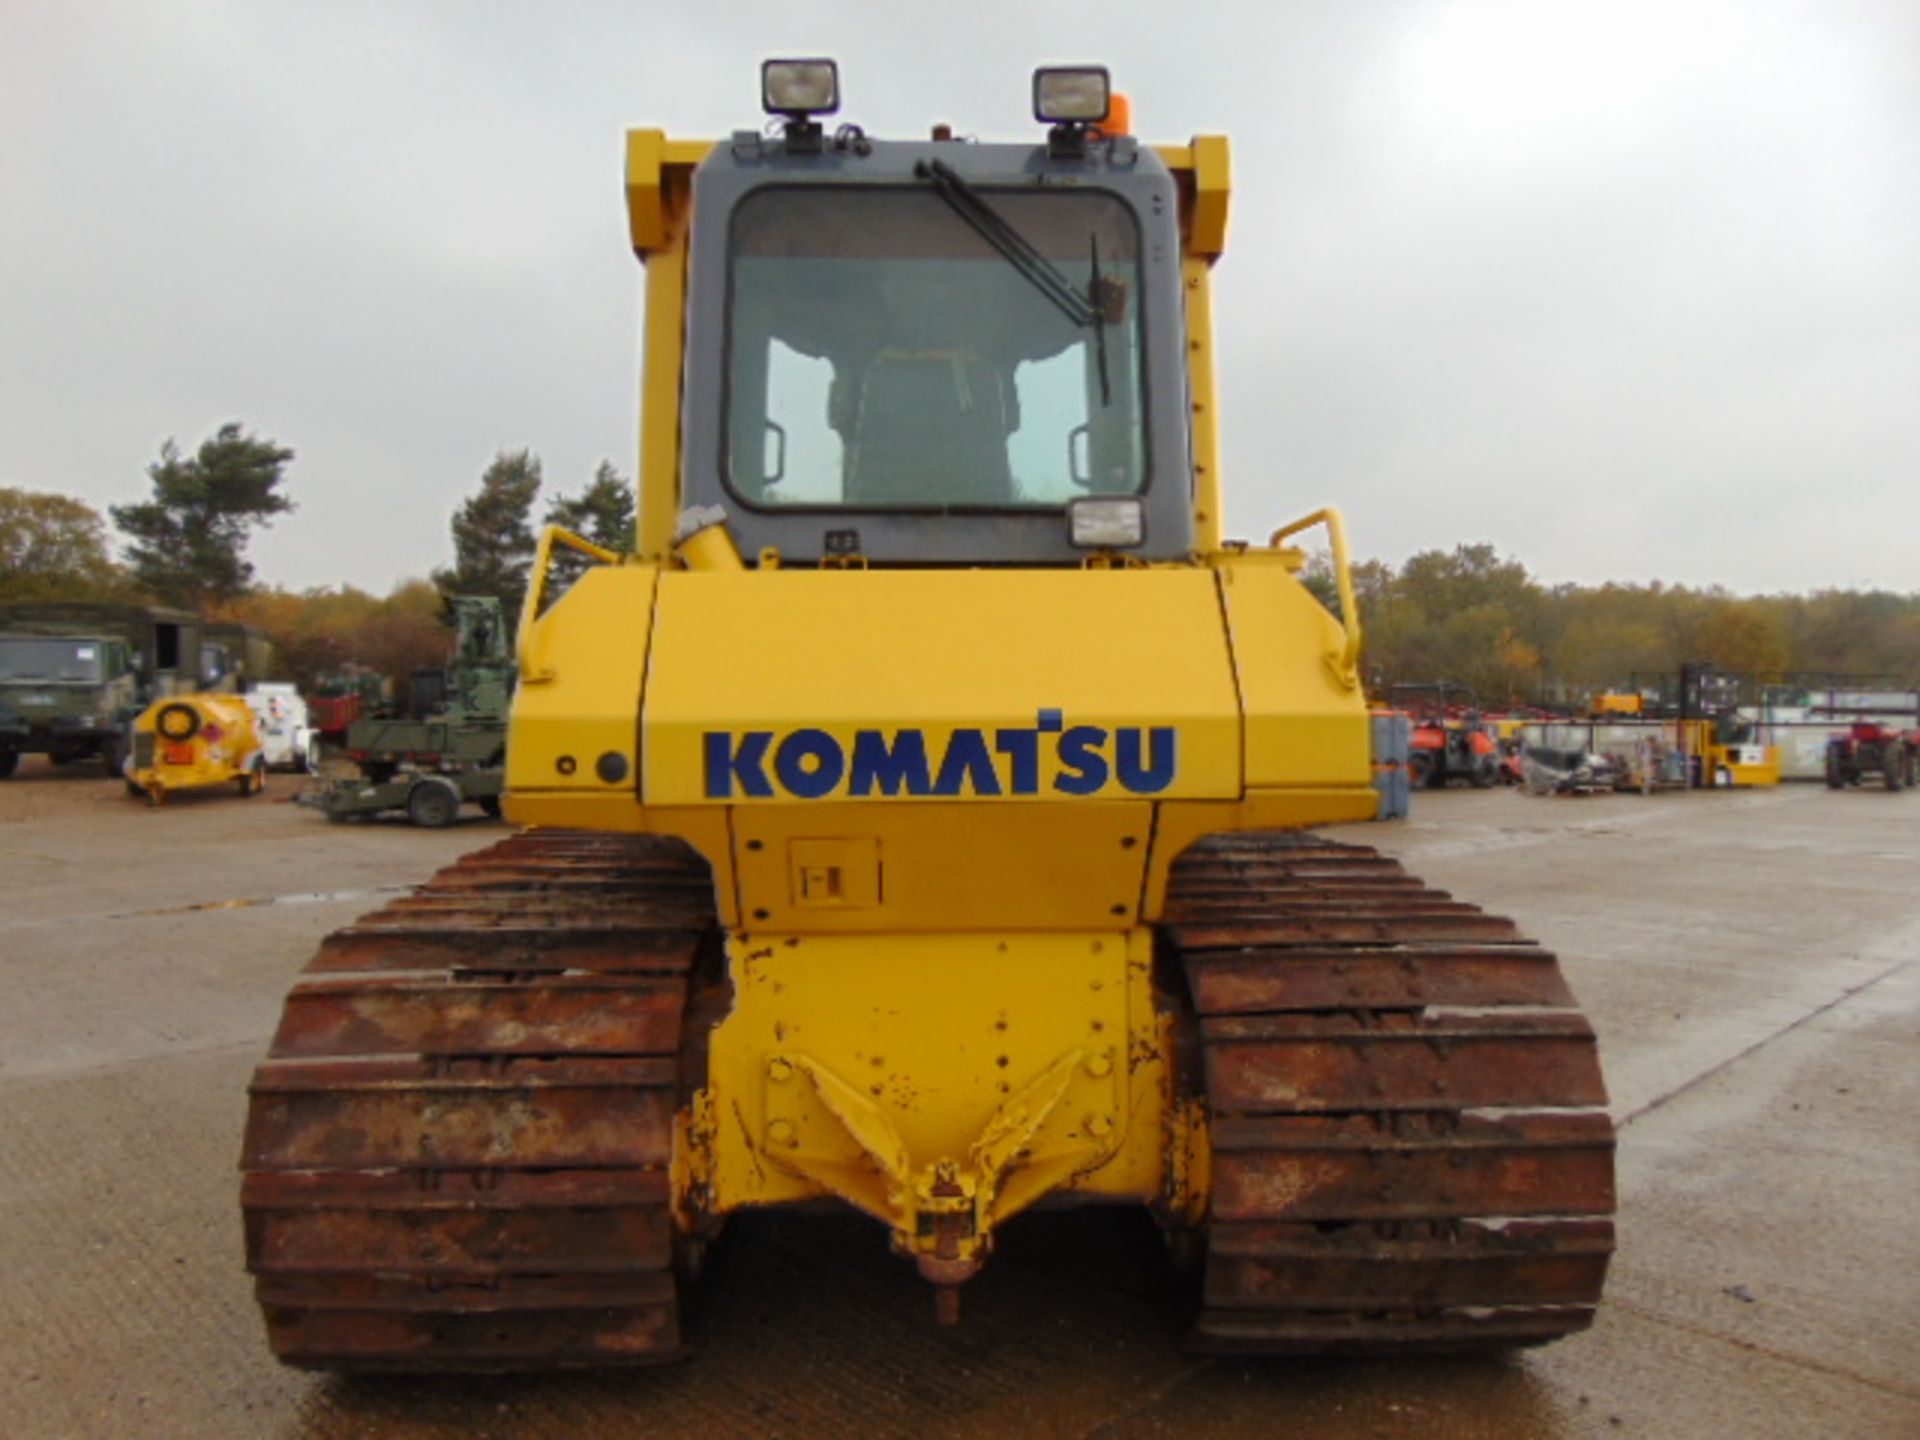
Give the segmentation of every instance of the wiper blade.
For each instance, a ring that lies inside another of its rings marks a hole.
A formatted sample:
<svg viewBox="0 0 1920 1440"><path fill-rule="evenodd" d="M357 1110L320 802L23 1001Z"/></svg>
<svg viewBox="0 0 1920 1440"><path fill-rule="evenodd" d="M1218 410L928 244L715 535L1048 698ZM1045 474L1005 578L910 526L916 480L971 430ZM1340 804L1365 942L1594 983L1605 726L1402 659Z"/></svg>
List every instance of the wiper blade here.
<svg viewBox="0 0 1920 1440"><path fill-rule="evenodd" d="M922 160L915 165L915 175L930 181L936 193L968 224L1077 327L1099 326L1100 318L1095 305L1077 291L1067 277L943 160Z"/></svg>
<svg viewBox="0 0 1920 1440"><path fill-rule="evenodd" d="M1111 392L1107 352L1105 346L1106 311L1108 298L1100 267L1097 231L1090 231L1090 271L1089 294L1094 325L1098 375L1103 409L1111 404Z"/></svg>

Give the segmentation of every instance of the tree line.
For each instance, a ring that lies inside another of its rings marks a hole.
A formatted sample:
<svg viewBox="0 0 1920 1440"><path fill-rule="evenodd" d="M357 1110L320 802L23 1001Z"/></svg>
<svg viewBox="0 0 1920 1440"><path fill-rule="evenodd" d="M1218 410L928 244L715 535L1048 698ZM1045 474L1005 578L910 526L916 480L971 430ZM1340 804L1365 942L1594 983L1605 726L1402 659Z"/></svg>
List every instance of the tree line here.
<svg viewBox="0 0 1920 1440"><path fill-rule="evenodd" d="M164 604L255 625L273 640L288 676L302 683L352 663L396 676L442 662L448 643L443 598L455 594L494 595L514 618L528 587L544 473L530 449L499 452L450 519L453 563L377 596L348 584L295 591L258 582L246 549L258 529L296 511L286 481L295 451L236 424L224 425L189 455L169 440L148 470L149 498L108 509L125 557L112 554L105 517L77 498L0 487L0 600L117 600ZM1352 576L1365 635L1364 670L1376 695L1397 684L1448 681L1471 687L1486 706L1579 702L1599 690L1673 675L1689 661L1753 676L1817 673L1882 677L1920 685L1920 593L1831 589L1804 595L1737 596L1715 586L1545 584L1488 544L1417 553L1397 567L1374 559L1355 564ZM578 492L553 494L540 516L611 550L631 550L635 519L634 485L607 461ZM1338 590L1326 556L1310 559L1303 578L1336 611ZM577 556L556 555L554 584L564 586L581 572Z"/></svg>
<svg viewBox="0 0 1920 1440"><path fill-rule="evenodd" d="M451 517L452 565L434 571L430 580L402 579L383 597L346 584L295 591L259 582L246 552L257 531L297 509L286 483L295 451L235 423L222 426L190 454L169 439L148 471L149 495L139 502L107 507L123 553L115 558L105 516L77 498L0 486L0 601L93 601L156 604L254 625L272 639L285 677L307 686L322 674L355 665L397 677L444 662L450 640L444 598L457 594L494 595L511 621L518 613L536 546L534 511L545 481L540 460L529 450L501 451L487 467L476 491ZM578 492L554 494L541 517L615 551L632 548L635 506L632 484L607 461ZM555 586L563 586L580 572L571 555L556 563Z"/></svg>
<svg viewBox="0 0 1920 1440"><path fill-rule="evenodd" d="M1547 585L1485 543L1416 553L1397 568L1376 560L1354 564L1352 578L1365 637L1363 666L1372 691L1384 695L1396 684L1452 681L1472 688L1486 706L1581 703L1599 690L1674 678L1683 663L1703 662L1725 672L1756 677L1839 675L1882 677L1907 686L1920 685L1920 593L1827 589L1804 595L1735 596L1722 588L1662 584ZM1328 560L1315 556L1306 569L1308 584L1337 612L1337 590Z"/></svg>

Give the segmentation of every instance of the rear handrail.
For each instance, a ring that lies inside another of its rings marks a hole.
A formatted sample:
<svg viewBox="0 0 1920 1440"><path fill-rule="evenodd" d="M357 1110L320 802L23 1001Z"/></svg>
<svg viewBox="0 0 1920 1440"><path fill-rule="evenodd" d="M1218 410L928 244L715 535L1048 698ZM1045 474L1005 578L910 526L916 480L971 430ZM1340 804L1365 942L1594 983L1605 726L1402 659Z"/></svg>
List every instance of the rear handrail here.
<svg viewBox="0 0 1920 1440"><path fill-rule="evenodd" d="M529 571L529 583L517 629L516 648L522 680L536 682L551 679L551 670L532 664L531 639L534 624L544 603L554 546L558 544L584 555L600 564L618 564L622 558L619 553L599 545L557 525L548 525L542 530Z"/></svg>
<svg viewBox="0 0 1920 1440"><path fill-rule="evenodd" d="M1268 544L1277 549L1283 540L1318 525L1323 525L1329 534L1341 611L1340 618L1344 633L1344 646L1327 657L1328 665L1345 688L1356 688L1359 683L1358 663L1363 635L1352 582L1349 555L1343 516L1336 507L1325 507L1272 532Z"/></svg>

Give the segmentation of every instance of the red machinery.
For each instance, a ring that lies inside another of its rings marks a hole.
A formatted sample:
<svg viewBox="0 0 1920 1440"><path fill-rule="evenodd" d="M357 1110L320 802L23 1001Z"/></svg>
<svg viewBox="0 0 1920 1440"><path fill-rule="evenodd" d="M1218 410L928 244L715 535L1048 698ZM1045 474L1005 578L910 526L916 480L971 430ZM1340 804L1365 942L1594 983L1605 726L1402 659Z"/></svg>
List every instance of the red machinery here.
<svg viewBox="0 0 1920 1440"><path fill-rule="evenodd" d="M1885 790L1893 791L1920 783L1920 734L1910 734L1876 722L1863 721L1852 724L1844 734L1834 736L1827 745L1825 773L1828 788L1837 789L1860 784L1868 777L1877 776Z"/></svg>
<svg viewBox="0 0 1920 1440"><path fill-rule="evenodd" d="M1490 788L1500 780L1500 756L1497 740L1483 720L1473 690L1446 682L1394 686L1390 694L1392 703L1411 717L1409 772L1414 788L1443 788L1453 780L1464 780L1478 788Z"/></svg>

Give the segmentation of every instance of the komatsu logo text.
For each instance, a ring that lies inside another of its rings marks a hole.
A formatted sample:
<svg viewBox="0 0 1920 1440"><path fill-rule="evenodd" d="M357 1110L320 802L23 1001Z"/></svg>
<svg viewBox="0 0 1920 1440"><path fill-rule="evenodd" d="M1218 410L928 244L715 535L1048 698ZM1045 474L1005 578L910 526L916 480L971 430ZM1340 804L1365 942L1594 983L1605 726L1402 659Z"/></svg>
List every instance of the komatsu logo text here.
<svg viewBox="0 0 1920 1440"><path fill-rule="evenodd" d="M710 799L792 797L818 800L842 790L850 798L876 796L985 797L1038 795L1045 789L1071 796L1090 796L1114 790L1137 795L1159 794L1173 782L1177 768L1176 727L1066 725L1059 709L1041 709L1032 728L955 728L936 756L923 729L858 729L849 744L823 729L708 731L703 734L705 796Z"/></svg>

